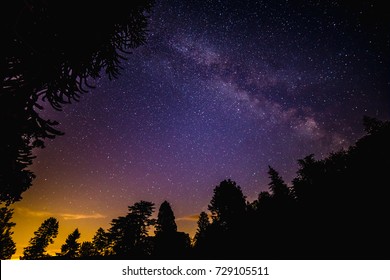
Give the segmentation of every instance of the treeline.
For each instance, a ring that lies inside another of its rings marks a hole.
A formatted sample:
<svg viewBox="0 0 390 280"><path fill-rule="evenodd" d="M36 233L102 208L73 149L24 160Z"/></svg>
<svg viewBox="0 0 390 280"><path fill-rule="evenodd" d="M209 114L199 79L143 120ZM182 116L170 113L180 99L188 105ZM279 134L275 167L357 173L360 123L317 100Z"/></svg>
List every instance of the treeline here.
<svg viewBox="0 0 390 280"><path fill-rule="evenodd" d="M106 231L100 227L91 241L82 243L78 241L80 233L77 229L69 235L57 256L49 256L46 252L47 246L52 243L58 232L58 222L54 217L45 220L30 241L29 246L25 248L21 259L45 259L49 258L62 259L388 259L390 255L390 230L388 226L390 207L390 171L390 123L371 118L365 116L364 123L367 134L346 150L333 153L323 160L316 160L312 154L300 160L296 178L288 186L275 169L269 167L269 190L261 192L256 200L252 202L247 201L240 187L232 180L225 180L215 187L213 195L208 207L209 213L200 212L196 234L192 240L187 233L177 231L174 214L168 201L164 201L159 207L157 219L151 218L156 206L152 202L140 201L129 207L127 215L112 220L110 228ZM10 221L13 211L3 208L2 217L2 249L13 242L5 242L4 231L9 233L14 225ZM149 235L151 226L154 226L154 235Z"/></svg>
<svg viewBox="0 0 390 280"><path fill-rule="evenodd" d="M68 236L61 248L61 252L56 254L56 256L51 256L46 253L47 246L53 242L57 235L59 226L58 222L55 218L51 217L43 222L30 241L28 247L24 248L22 259L101 259L105 258L112 259L134 259L157 258L188 258L191 253L191 240L188 234L183 232L178 232L174 214L168 201L164 201L159 208L157 219L152 218L155 207L153 203L145 201L140 201L128 207L128 212L126 216L121 216L112 220L110 228L106 231L102 228L99 228L91 241L79 243L80 233L77 228ZM154 226L154 236L149 236L150 226Z"/></svg>

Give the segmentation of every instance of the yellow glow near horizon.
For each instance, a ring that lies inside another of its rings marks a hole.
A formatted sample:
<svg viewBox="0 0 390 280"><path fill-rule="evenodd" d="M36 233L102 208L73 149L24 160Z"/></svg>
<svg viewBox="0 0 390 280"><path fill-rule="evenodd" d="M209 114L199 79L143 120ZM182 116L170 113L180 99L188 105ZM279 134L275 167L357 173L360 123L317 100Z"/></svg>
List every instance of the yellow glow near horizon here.
<svg viewBox="0 0 390 280"><path fill-rule="evenodd" d="M106 230L110 225L111 220L117 217L108 217L98 213L91 214L79 213L52 213L49 211L38 211L27 208L20 202L17 206L13 207L14 213L12 221L16 223L16 225L13 229L14 233L12 237L16 245L17 251L12 257L12 259L16 260L23 255L23 251L24 247L28 246L30 239L34 236L34 232L37 230L44 220L50 217L55 217L59 222L59 233L53 244L50 244L47 249L47 254L54 255L61 251L61 247L64 243L68 235L78 228L81 234L79 241L81 243L85 241L91 241L97 230L100 227ZM176 219L178 230L188 233L193 238L196 228L197 214ZM153 229L151 229L151 236L153 233Z"/></svg>

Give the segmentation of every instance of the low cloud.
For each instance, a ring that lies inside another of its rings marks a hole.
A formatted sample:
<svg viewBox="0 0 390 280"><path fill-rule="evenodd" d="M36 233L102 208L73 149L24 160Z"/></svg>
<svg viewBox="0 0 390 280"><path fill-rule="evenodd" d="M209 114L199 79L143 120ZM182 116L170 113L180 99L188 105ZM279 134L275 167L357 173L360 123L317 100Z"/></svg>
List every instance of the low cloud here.
<svg viewBox="0 0 390 280"><path fill-rule="evenodd" d="M199 214L192 214L194 215L189 215L182 217L176 219L176 221L193 221L197 222L199 219ZM209 217L210 220L211 218L211 214L209 213L207 213Z"/></svg>
<svg viewBox="0 0 390 280"><path fill-rule="evenodd" d="M107 217L103 215L98 213L89 214L77 213L65 213L53 212L34 210L29 209L25 207L16 207L15 210L18 213L23 216L34 217L57 217L62 218L65 220L69 220L90 219L96 219L105 218Z"/></svg>
<svg viewBox="0 0 390 280"><path fill-rule="evenodd" d="M176 221L198 221L199 217L199 214L193 214L195 215L190 215L182 217L176 219Z"/></svg>
<svg viewBox="0 0 390 280"><path fill-rule="evenodd" d="M53 216L54 214L49 212L43 211L32 210L24 207L16 207L15 210L18 213L23 216L36 217L46 217Z"/></svg>
<svg viewBox="0 0 390 280"><path fill-rule="evenodd" d="M59 215L66 220L70 220L87 219L97 219L104 218L107 217L98 213L92 214L67 214L63 213Z"/></svg>

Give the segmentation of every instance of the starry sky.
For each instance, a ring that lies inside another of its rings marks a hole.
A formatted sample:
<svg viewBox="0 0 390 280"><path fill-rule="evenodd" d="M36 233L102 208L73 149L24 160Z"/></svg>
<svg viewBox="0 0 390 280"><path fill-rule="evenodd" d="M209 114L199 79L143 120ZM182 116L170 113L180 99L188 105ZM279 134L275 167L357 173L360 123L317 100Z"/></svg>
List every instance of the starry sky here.
<svg viewBox="0 0 390 280"><path fill-rule="evenodd" d="M194 234L198 213L206 211L215 186L229 177L240 185L249 202L255 200L259 192L268 189L268 164L277 169L288 184L297 172L297 160L313 153L319 159L350 145L363 135L362 118L367 115L381 119L390 119L390 62L390 43L388 14L381 4L373 1L353 1L343 4L339 1L193 1L158 0L151 14L147 44L135 50L122 65L124 69L118 79L110 81L106 76L94 81L95 89L82 96L80 102L68 105L60 112L50 109L47 103L43 116L60 121L58 128L66 134L48 142L45 149L34 151L37 157L31 168L37 176L30 190L24 193L22 201L14 204L15 240L18 248L14 258L20 255L35 231L46 217L55 216L60 222L59 235L54 244L49 246L49 253L58 252L67 235L77 227L81 233L81 241L91 240L98 227L108 228L111 220L127 213L127 207L140 200L153 201L157 208L166 199L172 204L179 230Z"/></svg>

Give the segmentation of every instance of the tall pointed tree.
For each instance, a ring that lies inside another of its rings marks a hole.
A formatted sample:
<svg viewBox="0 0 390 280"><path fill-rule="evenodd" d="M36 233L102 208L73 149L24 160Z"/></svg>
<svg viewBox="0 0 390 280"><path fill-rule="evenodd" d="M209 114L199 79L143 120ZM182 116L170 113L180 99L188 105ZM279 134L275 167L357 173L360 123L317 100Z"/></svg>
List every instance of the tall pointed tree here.
<svg viewBox="0 0 390 280"><path fill-rule="evenodd" d="M157 222L156 223L156 229L155 234L157 235L160 233L168 233L177 232L177 226L175 221L175 217L172 209L169 203L170 202L164 201L161 205L159 209Z"/></svg>
<svg viewBox="0 0 390 280"><path fill-rule="evenodd" d="M23 256L19 258L27 260L30 259L41 259L47 257L46 253L46 249L48 245L53 243L55 238L57 237L59 224L57 220L53 217L50 217L42 223L38 230L34 232L35 236L31 239L29 243L30 245L24 248Z"/></svg>
<svg viewBox="0 0 390 280"><path fill-rule="evenodd" d="M190 246L191 242L188 234L182 232L178 232L174 214L170 204L166 201L164 201L159 208L158 217L156 224L156 228L154 240L154 244L153 257L167 259L181 259L186 257L188 253Z"/></svg>
<svg viewBox="0 0 390 280"><path fill-rule="evenodd" d="M206 236L207 230L210 225L210 223L208 215L206 212L202 211L199 216L198 222L197 223L198 227L194 237L195 245L196 246L204 240Z"/></svg>
<svg viewBox="0 0 390 280"><path fill-rule="evenodd" d="M104 229L100 227L95 234L93 238L92 243L94 247L94 249L97 255L101 256L105 256L109 255L110 251L109 247L110 245L109 235Z"/></svg>
<svg viewBox="0 0 390 280"><path fill-rule="evenodd" d="M269 170L268 172L270 180L271 180L269 184L269 188L273 196L273 197L277 198L282 197L286 197L290 195L290 191L287 185L277 171L270 166L269 165Z"/></svg>
<svg viewBox="0 0 390 280"><path fill-rule="evenodd" d="M77 258L79 255L80 243L77 241L80 237L80 233L78 229L76 228L72 233L68 235L67 239L65 241L65 245L64 243L61 247L61 255L67 258L72 259Z"/></svg>

